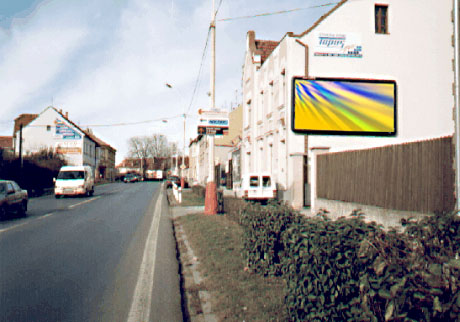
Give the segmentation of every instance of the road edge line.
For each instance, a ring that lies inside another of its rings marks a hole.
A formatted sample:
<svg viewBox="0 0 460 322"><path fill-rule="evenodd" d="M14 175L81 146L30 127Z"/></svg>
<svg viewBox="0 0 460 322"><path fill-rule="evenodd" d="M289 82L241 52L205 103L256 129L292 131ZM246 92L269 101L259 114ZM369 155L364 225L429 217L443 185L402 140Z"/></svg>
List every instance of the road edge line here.
<svg viewBox="0 0 460 322"><path fill-rule="evenodd" d="M154 212L154 216L151 225L145 245L142 261L139 271L136 285L131 304L130 310L128 315L127 322L150 321L150 314L152 295L156 254L156 249L161 213L162 200L160 192L157 199Z"/></svg>

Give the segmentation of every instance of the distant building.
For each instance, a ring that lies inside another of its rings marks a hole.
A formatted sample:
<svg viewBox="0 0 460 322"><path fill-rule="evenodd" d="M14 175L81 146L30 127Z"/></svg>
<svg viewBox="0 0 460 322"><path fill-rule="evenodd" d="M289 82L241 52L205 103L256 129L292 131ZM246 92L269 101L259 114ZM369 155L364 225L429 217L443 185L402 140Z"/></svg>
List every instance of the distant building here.
<svg viewBox="0 0 460 322"><path fill-rule="evenodd" d="M0 154L4 156L7 155L13 155L14 151L13 144L13 137L11 136L0 136Z"/></svg>
<svg viewBox="0 0 460 322"><path fill-rule="evenodd" d="M92 139L97 143L96 152L98 163L96 169L96 178L98 178L112 181L115 180L117 174L115 166L116 150L111 146L105 142L98 138L93 134L92 130L88 129L84 132Z"/></svg>
<svg viewBox="0 0 460 322"><path fill-rule="evenodd" d="M117 151L104 142L96 138L94 134L84 130L70 120L67 113L63 114L62 111L50 106L45 109L39 114L21 114L15 121L13 140L15 154L19 155L19 143L21 124L22 126L22 153L25 155L36 153L44 149L50 149L59 154L61 154L69 165L88 165L96 169L99 167L100 156L102 156L103 164L111 172L114 168L115 152ZM109 178L112 178L112 174L108 173Z"/></svg>
<svg viewBox="0 0 460 322"><path fill-rule="evenodd" d="M216 136L214 149L215 159L215 166L218 166L222 175L228 172L229 162L229 154L234 147L234 141L242 132L242 107L238 106L229 113L229 130L227 135L221 136ZM189 146L189 156L190 160L189 177L189 181L195 182L201 185L206 185L209 174L209 146L207 136L198 135L195 139L191 140Z"/></svg>

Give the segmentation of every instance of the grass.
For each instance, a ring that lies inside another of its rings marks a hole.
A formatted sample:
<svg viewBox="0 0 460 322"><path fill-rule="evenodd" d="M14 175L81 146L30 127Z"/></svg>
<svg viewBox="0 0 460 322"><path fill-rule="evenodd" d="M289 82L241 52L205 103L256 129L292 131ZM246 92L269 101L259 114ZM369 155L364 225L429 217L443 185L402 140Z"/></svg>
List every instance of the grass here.
<svg viewBox="0 0 460 322"><path fill-rule="evenodd" d="M180 204L174 201L173 205L178 206L186 207L189 206L204 206L204 202L205 202L203 197L195 193L193 190L189 189L184 189L182 192L182 203ZM171 191L171 197L174 198L172 195L172 189L170 189Z"/></svg>
<svg viewBox="0 0 460 322"><path fill-rule="evenodd" d="M205 279L203 287L212 294L212 312L217 315L219 321L223 320L232 321L283 321L288 320L283 302L284 298L284 282L279 278L267 278L253 273L245 268L245 262L242 256L242 228L236 223L223 216L206 216L202 214L194 214L175 219L183 228L190 244L200 263L199 267L202 275Z"/></svg>

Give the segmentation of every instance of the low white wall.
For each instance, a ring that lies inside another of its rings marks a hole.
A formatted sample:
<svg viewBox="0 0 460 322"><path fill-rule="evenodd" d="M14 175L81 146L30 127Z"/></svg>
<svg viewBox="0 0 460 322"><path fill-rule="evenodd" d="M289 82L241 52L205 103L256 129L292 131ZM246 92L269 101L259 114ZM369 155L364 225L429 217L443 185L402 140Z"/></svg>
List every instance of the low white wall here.
<svg viewBox="0 0 460 322"><path fill-rule="evenodd" d="M328 217L332 219L336 219L340 217L349 217L354 210L359 209L364 215L365 221L370 222L374 221L378 224L382 224L385 228L395 227L396 228L401 227L401 219L405 219L412 217L416 219L420 219L431 214L427 214L415 212L386 209L379 207L353 203L318 198L316 201L315 208L311 208L311 215L315 215L322 209L329 211Z"/></svg>

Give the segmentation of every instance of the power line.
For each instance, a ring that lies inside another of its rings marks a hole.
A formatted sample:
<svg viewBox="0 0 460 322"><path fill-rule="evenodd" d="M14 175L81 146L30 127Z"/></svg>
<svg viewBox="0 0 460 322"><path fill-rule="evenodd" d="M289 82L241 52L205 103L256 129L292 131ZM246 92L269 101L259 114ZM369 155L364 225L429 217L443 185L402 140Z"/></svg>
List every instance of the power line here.
<svg viewBox="0 0 460 322"><path fill-rule="evenodd" d="M190 109L193 104L195 98L196 92L199 86L201 74L203 67L204 61L206 56L209 39L211 29L211 25L208 29L208 32L205 45L203 52L199 70L192 96L189 106L187 110L187 113L189 113Z"/></svg>
<svg viewBox="0 0 460 322"><path fill-rule="evenodd" d="M247 19L260 17L273 15L284 14L302 10L312 9L317 8L336 5L340 2L334 2L332 3L328 3L320 5L310 6L308 7L298 8L273 12L259 14L246 16L234 17L219 19L216 21L230 21L234 20Z"/></svg>
<svg viewBox="0 0 460 322"><path fill-rule="evenodd" d="M217 15L219 10L223 1L224 0L220 0L220 2L215 13L216 17Z"/></svg>

